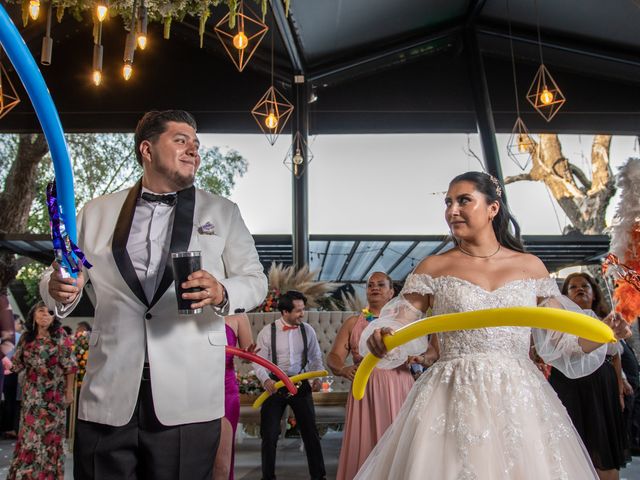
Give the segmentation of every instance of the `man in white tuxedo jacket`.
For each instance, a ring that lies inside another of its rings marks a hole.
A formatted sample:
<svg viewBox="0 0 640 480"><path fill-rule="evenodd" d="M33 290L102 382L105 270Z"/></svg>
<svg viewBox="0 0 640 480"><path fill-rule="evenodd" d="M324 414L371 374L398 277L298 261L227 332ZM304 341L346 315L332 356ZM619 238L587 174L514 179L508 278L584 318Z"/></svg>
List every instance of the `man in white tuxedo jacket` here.
<svg viewBox="0 0 640 480"><path fill-rule="evenodd" d="M75 479L210 479L219 438L220 420L224 413L225 326L223 316L237 308L252 309L264 299L268 286L253 241L235 203L192 187L200 162L195 120L185 111L148 112L138 123L135 136L136 155L143 168L143 178L129 189L89 201L78 215L79 246L94 266L83 273L91 280L96 296L95 321L91 336L86 376L81 389L74 452ZM79 302L85 278L81 273L76 280L62 276L56 263L41 281L40 291L48 306L60 317L66 317ZM189 277L183 288L200 287L200 292L183 294L201 314L179 316L171 262L171 252L201 251L202 269Z"/></svg>

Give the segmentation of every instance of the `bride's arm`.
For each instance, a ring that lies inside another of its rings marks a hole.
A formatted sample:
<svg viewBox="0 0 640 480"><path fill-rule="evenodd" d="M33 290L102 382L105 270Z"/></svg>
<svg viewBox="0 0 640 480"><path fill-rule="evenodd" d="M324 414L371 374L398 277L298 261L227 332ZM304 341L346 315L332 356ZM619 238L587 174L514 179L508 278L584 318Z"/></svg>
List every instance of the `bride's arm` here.
<svg viewBox="0 0 640 480"><path fill-rule="evenodd" d="M388 352L383 341L383 336L392 334L396 330L415 321L425 317L425 312L430 308L432 300L432 291L428 284L432 279L425 275L417 281L417 277L410 275L401 294L389 302L382 310L378 319L374 320L366 327L361 336L359 347L361 355L371 352L382 359L377 367L388 369L398 367L406 361L408 356L421 354L428 349L428 337L422 337L407 343Z"/></svg>

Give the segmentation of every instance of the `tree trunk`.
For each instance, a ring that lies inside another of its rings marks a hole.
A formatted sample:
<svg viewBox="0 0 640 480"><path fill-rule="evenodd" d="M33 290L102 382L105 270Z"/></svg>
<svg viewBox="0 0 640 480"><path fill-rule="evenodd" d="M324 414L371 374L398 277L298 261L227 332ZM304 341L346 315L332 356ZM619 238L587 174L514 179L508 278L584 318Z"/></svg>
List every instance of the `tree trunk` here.
<svg viewBox="0 0 640 480"><path fill-rule="evenodd" d="M556 134L541 134L539 143L532 153L532 167L529 173L505 178L505 184L524 180L544 182L569 219L574 228L584 234L602 234L606 227L605 217L607 205L615 193L614 179L609 164L610 135L596 135L593 141L591 154L592 178L590 182L586 175L563 155L560 142Z"/></svg>
<svg viewBox="0 0 640 480"><path fill-rule="evenodd" d="M38 166L44 156L48 151L48 146L45 137L41 134L21 134L19 138L17 154L5 181L4 191L0 193L0 233L21 233L25 231L36 188L36 177ZM10 253L0 253L0 294L6 293L7 286L15 277L17 273L17 267L15 255Z"/></svg>

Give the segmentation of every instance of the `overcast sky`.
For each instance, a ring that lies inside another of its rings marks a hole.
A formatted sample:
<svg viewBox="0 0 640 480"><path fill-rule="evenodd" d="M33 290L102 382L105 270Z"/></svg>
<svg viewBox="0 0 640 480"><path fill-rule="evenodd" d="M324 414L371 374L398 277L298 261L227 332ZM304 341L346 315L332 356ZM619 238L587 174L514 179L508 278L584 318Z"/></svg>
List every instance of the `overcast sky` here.
<svg viewBox="0 0 640 480"><path fill-rule="evenodd" d="M324 135L309 139L314 158L309 167L309 232L313 234L445 234L443 193L452 177L465 171L481 169L478 161L466 153L468 136L459 134L421 134L417 135ZM249 161L248 173L238 180L230 199L237 203L251 232L255 234L291 233L291 174L282 162L289 147L290 136L282 135L272 148L263 135L221 135L201 134L200 138L204 145L235 148ZM552 202L544 185L538 182L520 182L506 187L509 203L525 234L560 234L567 221L558 205ZM562 135L561 140L564 155L590 175L590 154L592 135ZM611 162L614 172L630 156L639 156L635 137L615 136L611 146ZM507 135L498 135L504 176L517 174L521 171L506 155ZM482 157L477 135L469 136L472 150ZM610 219L614 213L615 198L607 212Z"/></svg>

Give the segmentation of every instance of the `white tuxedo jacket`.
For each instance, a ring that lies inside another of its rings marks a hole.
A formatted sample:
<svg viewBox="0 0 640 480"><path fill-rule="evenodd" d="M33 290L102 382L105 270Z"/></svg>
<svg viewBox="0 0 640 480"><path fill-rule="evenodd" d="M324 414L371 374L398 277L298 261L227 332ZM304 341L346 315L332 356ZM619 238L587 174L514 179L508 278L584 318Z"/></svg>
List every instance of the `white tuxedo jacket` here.
<svg viewBox="0 0 640 480"><path fill-rule="evenodd" d="M127 242L141 186L139 182L130 189L92 200L82 209L77 218L79 247L84 251L93 268L84 272L94 287L96 298L94 327L90 337L90 346L86 375L80 392L79 419L115 426L125 425L132 417L138 394L145 355L144 348L146 338L155 411L160 422L168 426L212 420L224 416L224 377L226 336L224 319L207 306L202 314L179 317L170 257L153 300L147 300L126 249ZM252 309L264 299L267 291L267 283L253 240L242 219L237 205L221 197L191 188L178 193L169 252L196 250L202 251L202 267L218 279L227 289L230 311L239 308ZM47 294L50 269L44 275L40 284L41 295L49 307L56 310L58 316L65 317L74 309L79 300L64 308ZM214 234L199 233L199 225L213 224Z"/></svg>

